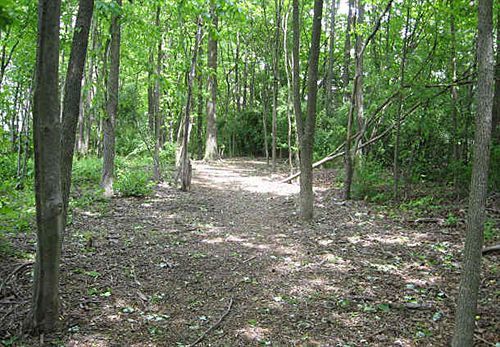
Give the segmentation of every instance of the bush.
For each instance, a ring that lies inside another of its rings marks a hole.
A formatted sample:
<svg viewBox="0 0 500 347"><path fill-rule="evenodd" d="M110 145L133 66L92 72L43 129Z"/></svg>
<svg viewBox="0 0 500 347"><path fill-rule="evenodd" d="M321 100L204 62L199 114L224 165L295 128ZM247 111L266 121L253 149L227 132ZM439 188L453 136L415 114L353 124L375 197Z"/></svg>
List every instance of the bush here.
<svg viewBox="0 0 500 347"><path fill-rule="evenodd" d="M101 178L102 164L102 159L98 158L94 156L89 156L75 160L73 166L72 181L76 184L87 184L91 183L94 184L98 184Z"/></svg>
<svg viewBox="0 0 500 347"><path fill-rule="evenodd" d="M133 196L136 197L143 197L151 194L153 185L147 172L143 170L133 170L120 174L116 183L116 189L122 196L127 197Z"/></svg>
<svg viewBox="0 0 500 347"><path fill-rule="evenodd" d="M352 186L353 192L353 196L358 199L362 199L374 202L380 202L390 200L390 189L393 179L384 169L382 164L370 158L362 159L362 162L358 164Z"/></svg>
<svg viewBox="0 0 500 347"><path fill-rule="evenodd" d="M175 163L176 151L176 147L175 143L165 143L164 148L161 150L160 155L160 161L162 165L162 166L167 165L172 165Z"/></svg>

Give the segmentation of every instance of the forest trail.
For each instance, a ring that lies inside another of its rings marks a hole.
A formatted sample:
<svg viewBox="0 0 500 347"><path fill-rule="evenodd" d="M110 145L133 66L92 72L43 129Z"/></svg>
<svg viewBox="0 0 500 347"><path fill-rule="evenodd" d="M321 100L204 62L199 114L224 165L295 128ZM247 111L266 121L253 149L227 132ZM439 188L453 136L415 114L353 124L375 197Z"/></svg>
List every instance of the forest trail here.
<svg viewBox="0 0 500 347"><path fill-rule="evenodd" d="M96 205L92 210L76 210L65 244L62 265L62 284L64 331L57 339L69 346L186 346L204 336L199 345L222 346L298 345L311 346L444 346L451 336L452 310L458 278L457 270L461 228L411 224L394 221L384 211L375 211L363 202L345 203L337 199L335 190L318 189L316 196L316 213L313 223L302 223L296 215L297 185L278 183L281 176L270 176L264 161L238 159L209 164L194 163L192 191L184 193L166 184L159 185L153 196L145 199L115 198L108 207ZM485 339L494 339L499 313L495 304L494 273L485 273L482 292L481 319L478 323ZM15 296L29 298L31 285L19 274ZM1 333L15 329L16 314L12 314L10 324ZM203 335L220 320L220 324Z"/></svg>

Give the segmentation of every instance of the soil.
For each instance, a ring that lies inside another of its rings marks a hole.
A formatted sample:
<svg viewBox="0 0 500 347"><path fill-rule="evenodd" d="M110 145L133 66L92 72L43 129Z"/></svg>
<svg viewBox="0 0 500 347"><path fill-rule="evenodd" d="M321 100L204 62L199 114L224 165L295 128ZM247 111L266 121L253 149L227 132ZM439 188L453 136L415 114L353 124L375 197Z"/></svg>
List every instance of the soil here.
<svg viewBox="0 0 500 347"><path fill-rule="evenodd" d="M328 170L318 174L314 220L310 223L301 222L297 215L298 184L277 183L285 174L271 175L264 161L240 159L209 164L194 162L192 190L185 193L165 183L158 186L153 196L146 198L115 198L108 204L75 211L64 242L61 285L62 311L60 330L51 335L32 337L22 334L22 323L29 310L32 263L15 258L0 258L0 338L5 345L34 346L40 345L89 346L187 346L198 340L200 346L448 346L452 334L454 303L458 286L460 252L463 246L464 223L452 227L437 223L416 223L364 202L341 201L339 191L324 184ZM476 338L477 347L500 343L499 319L498 255L484 256ZM34 252L34 235L17 238L15 246L27 252Z"/></svg>

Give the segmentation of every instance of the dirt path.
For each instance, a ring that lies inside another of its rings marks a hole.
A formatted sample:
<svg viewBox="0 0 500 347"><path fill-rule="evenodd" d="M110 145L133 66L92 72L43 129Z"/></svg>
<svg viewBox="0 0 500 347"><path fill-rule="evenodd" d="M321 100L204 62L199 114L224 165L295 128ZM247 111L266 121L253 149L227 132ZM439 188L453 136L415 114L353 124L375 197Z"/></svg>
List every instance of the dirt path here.
<svg viewBox="0 0 500 347"><path fill-rule="evenodd" d="M153 197L145 199L115 199L109 208L76 212L64 252L62 281L65 331L51 339L69 346L185 346L195 341L223 317L219 325L206 334L200 345L213 346L293 346L445 346L449 341L453 316L452 308L458 279L457 263L462 229L427 225L421 226L398 223L362 203L343 203L335 198L335 191L317 190L315 222L302 224L295 215L298 186L276 183L278 178L270 178L264 163L257 161L232 160L212 165L195 163L192 190L186 194L166 185L160 186ZM498 342L498 295L495 291L498 278L494 260L486 260L479 320L480 339ZM0 329L2 335L15 335L20 315L9 314L9 324ZM11 290L18 298L29 298L29 283ZM38 344L24 337L25 344ZM27 303L18 307L19 312L28 307ZM28 275L19 274L19 281Z"/></svg>

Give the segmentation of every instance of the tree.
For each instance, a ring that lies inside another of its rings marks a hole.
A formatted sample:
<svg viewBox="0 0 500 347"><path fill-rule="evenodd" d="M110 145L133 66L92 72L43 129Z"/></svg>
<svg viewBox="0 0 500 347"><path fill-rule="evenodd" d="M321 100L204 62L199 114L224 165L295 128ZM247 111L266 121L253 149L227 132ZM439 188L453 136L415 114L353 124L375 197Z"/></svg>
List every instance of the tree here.
<svg viewBox="0 0 500 347"><path fill-rule="evenodd" d="M300 177L300 192L299 201L301 218L305 220L311 220L313 216L313 210L314 196L312 188L312 168L313 150L316 116L316 109L318 72L319 50L321 34L321 21L323 6L323 0L314 0L314 9L311 42L309 57L308 72L308 89L306 119L302 120L300 95L299 86L299 54L300 44L299 37L300 33L299 0L293 0L293 82L294 106L295 114L299 136L300 152L300 165L302 173Z"/></svg>
<svg viewBox="0 0 500 347"><path fill-rule="evenodd" d="M183 127L184 127L182 140L182 144L180 152L180 165L178 169L178 175L180 175L181 181L181 190L186 191L190 189L192 171L189 155L189 147L188 149L190 133L190 113L193 96L193 86L196 69L197 57L202 37L202 20L200 15L197 21L197 30L195 38L195 42L193 50L191 63L187 78L187 93L184 122Z"/></svg>
<svg viewBox="0 0 500 347"><path fill-rule="evenodd" d="M107 83L107 95L106 108L107 114L103 122L103 131L104 135L103 142L103 167L102 172L101 185L104 191L103 195L108 198L112 197L114 193L113 189L114 173L115 147L115 128L118 105L119 74L120 68L120 42L121 40L120 15L122 0L115 0L116 7L112 13L110 30L111 36L109 51L109 73Z"/></svg>
<svg viewBox="0 0 500 347"><path fill-rule="evenodd" d="M217 146L217 125L216 121L217 99L217 67L218 45L217 31L218 27L218 20L216 4L216 0L210 0L210 16L212 20L212 26L209 32L208 43L208 50L207 55L208 59L207 63L208 69L208 78L207 87L209 95L207 102L207 114L206 137L206 142L204 160L206 161L219 160L219 154Z"/></svg>
<svg viewBox="0 0 500 347"><path fill-rule="evenodd" d="M487 193L490 150L494 85L493 29L492 16L493 0L480 0L478 10L478 38L477 51L478 73L476 101L477 105L476 126L473 159L473 167L469 197L469 205L466 224L466 237L462 264L462 268L455 320L454 336L452 342L453 347L472 346L481 270L481 254L484 236L485 208Z"/></svg>
<svg viewBox="0 0 500 347"><path fill-rule="evenodd" d="M40 0L38 6L38 37L33 115L35 159L35 186L37 221L37 248L34 272L34 286L31 319L31 325L35 332L43 332L52 330L58 321L59 313L59 284L61 248L61 241L64 228L63 213L63 202L61 188L61 132L58 69L59 61L59 22L61 1L57 0Z"/></svg>
<svg viewBox="0 0 500 347"><path fill-rule="evenodd" d="M78 13L74 33L70 58L67 73L64 94L62 118L62 149L61 168L64 222L66 218L71 184L71 175L75 145L76 131L79 115L81 111L81 95L83 72L85 65L89 34L92 19L94 0L80 0Z"/></svg>

